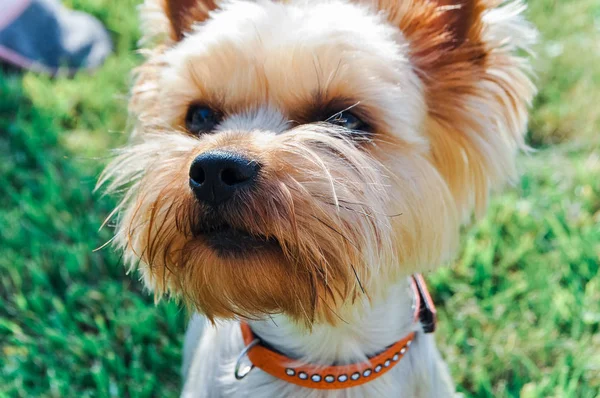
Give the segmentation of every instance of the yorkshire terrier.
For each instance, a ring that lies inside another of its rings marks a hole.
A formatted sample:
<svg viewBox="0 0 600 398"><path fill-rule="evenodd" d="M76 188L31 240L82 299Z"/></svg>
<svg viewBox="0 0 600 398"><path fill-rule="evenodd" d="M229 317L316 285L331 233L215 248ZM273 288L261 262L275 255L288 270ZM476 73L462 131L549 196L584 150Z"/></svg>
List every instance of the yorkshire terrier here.
<svg viewBox="0 0 600 398"><path fill-rule="evenodd" d="M455 255L461 225L484 213L490 191L515 175L515 154L524 144L528 107L535 91L525 56L535 38L535 30L523 19L523 3L494 0L147 0L142 9L146 60L137 71L129 107L134 121L131 144L120 152L99 181L111 191L124 191L118 214L115 242L128 265L139 270L145 283L157 299L164 295L180 298L194 313L185 339L183 397L392 397L449 397L456 391L431 334L435 312L419 273L448 262Z"/></svg>

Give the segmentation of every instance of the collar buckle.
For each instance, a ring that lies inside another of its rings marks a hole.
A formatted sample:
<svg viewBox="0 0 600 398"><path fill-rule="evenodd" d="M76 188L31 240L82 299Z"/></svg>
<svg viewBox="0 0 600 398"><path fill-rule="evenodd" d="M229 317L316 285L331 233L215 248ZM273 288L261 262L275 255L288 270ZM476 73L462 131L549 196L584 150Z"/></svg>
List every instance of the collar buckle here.
<svg viewBox="0 0 600 398"><path fill-rule="evenodd" d="M242 360L253 347L260 343L260 339L256 338L249 343L251 344L246 345L239 355L236 361L234 371L234 375L237 380L241 380L244 378L254 369L255 365L251 363L250 365L244 365L242 369Z"/></svg>

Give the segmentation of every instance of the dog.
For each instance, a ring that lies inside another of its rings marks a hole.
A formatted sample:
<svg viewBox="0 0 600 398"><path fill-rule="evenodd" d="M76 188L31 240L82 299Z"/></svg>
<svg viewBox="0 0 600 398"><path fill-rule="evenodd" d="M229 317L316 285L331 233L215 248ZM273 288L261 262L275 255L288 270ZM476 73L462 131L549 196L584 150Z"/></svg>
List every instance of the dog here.
<svg viewBox="0 0 600 398"><path fill-rule="evenodd" d="M527 57L537 34L523 16L524 6L520 1L472 0L148 0L141 6L145 62L137 69L129 106L133 121L131 141L108 166L98 182L110 192L121 192L114 243L157 300L164 296L175 297L194 313L185 338L182 397L446 397L455 395L455 387L433 339L435 311L420 273L448 263L456 253L460 227L484 213L490 192L516 176L515 156L524 145L528 108L535 93Z"/></svg>

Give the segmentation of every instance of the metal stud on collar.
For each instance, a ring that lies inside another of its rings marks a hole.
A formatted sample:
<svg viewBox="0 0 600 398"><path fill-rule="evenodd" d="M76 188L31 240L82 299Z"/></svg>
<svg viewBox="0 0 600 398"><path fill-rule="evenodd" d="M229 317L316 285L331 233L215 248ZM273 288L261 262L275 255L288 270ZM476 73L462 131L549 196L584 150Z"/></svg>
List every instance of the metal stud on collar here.
<svg viewBox="0 0 600 398"><path fill-rule="evenodd" d="M241 362L243 358L247 355L248 351L258 344L260 343L260 339L255 339L243 349L237 358L234 370L234 375L237 380L241 380L247 376L254 368L254 364L246 365L241 370Z"/></svg>

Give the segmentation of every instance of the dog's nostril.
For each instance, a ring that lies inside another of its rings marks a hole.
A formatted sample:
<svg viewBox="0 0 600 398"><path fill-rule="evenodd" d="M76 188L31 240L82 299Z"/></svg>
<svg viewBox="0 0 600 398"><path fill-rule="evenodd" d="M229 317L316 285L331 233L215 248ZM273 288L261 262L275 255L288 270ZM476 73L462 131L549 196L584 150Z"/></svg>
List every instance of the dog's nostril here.
<svg viewBox="0 0 600 398"><path fill-rule="evenodd" d="M234 168L227 168L222 171L221 175L221 179L223 183L229 186L233 186L244 182L249 180L252 177L243 172L243 170Z"/></svg>
<svg viewBox="0 0 600 398"><path fill-rule="evenodd" d="M192 165L194 166L190 168L189 178L195 183L199 185L203 184L205 180L205 172L201 165Z"/></svg>

